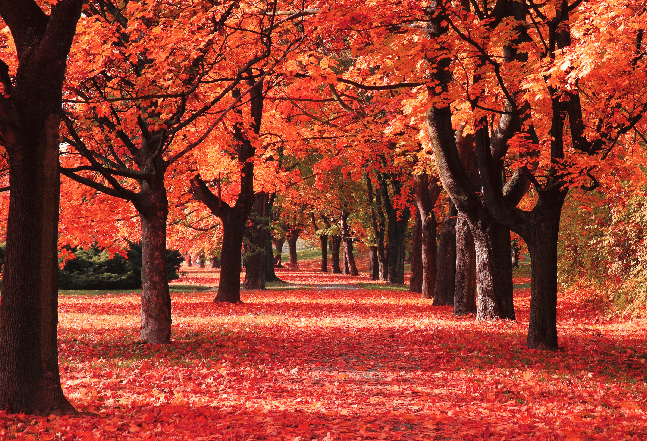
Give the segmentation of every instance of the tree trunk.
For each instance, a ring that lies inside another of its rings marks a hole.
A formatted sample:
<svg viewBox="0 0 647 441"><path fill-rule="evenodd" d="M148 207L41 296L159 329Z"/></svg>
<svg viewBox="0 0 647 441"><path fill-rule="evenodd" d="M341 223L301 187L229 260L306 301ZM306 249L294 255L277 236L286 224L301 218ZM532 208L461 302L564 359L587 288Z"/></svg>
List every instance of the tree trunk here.
<svg viewBox="0 0 647 441"><path fill-rule="evenodd" d="M433 305L454 305L454 300L456 269L456 220L457 212L452 202L447 215L441 224L439 237L438 256L439 256L436 277L436 283L434 291L434 296Z"/></svg>
<svg viewBox="0 0 647 441"><path fill-rule="evenodd" d="M422 273L422 296L425 298L433 298L435 290L437 274L437 248L436 244L437 224L435 215L433 211L423 220L421 228L421 241Z"/></svg>
<svg viewBox="0 0 647 441"><path fill-rule="evenodd" d="M268 234L266 235L265 248L265 282L276 282L280 281L279 277L276 274L274 268L273 247L271 236L268 231Z"/></svg>
<svg viewBox="0 0 647 441"><path fill-rule="evenodd" d="M328 249L327 250L328 244L328 236L326 235L321 235L320 237L321 259L321 272L328 272L328 257L327 253Z"/></svg>
<svg viewBox="0 0 647 441"><path fill-rule="evenodd" d="M64 395L60 383L57 340L58 254L57 244L58 232L60 180L59 171L59 131L63 85L66 63L81 10L81 0L63 0L53 5L49 17L34 3L0 1L0 14L10 28L17 47L19 63L13 87L7 79L8 66L0 61L4 91L0 101L0 139L8 154L11 187L6 238L6 250L0 306L0 409L15 413L46 415L53 414L75 414L75 410Z"/></svg>
<svg viewBox="0 0 647 441"><path fill-rule="evenodd" d="M563 190L552 190L541 194L537 205L531 213L531 219L528 223L527 233L523 237L529 249L531 261L531 292L529 325L527 344L528 348L549 349L558 349L558 342L556 324L557 292L557 244L562 206L567 192Z"/></svg>
<svg viewBox="0 0 647 441"><path fill-rule="evenodd" d="M349 270L349 274L352 276L358 276L359 274L356 264L354 256L353 247L353 242L352 238L347 238L345 242L345 246L346 252L348 258Z"/></svg>
<svg viewBox="0 0 647 441"><path fill-rule="evenodd" d="M411 274L409 286L409 291L416 293L423 293L423 262L422 239L422 221L420 213L417 209L415 215L415 221L412 240L411 253Z"/></svg>
<svg viewBox="0 0 647 441"><path fill-rule="evenodd" d="M297 250L297 243L299 236L299 232L293 231L287 235L287 239L289 248L289 264L294 268L298 267Z"/></svg>
<svg viewBox="0 0 647 441"><path fill-rule="evenodd" d="M285 241L285 237L280 237L282 238L274 239L273 242L275 249L275 251L276 267L280 268L284 267L282 265L282 252Z"/></svg>
<svg viewBox="0 0 647 441"><path fill-rule="evenodd" d="M456 239L456 268L454 298L454 315L459 316L465 315L477 312L476 297L476 256L474 242L466 215L462 212L458 212L455 229Z"/></svg>
<svg viewBox="0 0 647 441"><path fill-rule="evenodd" d="M377 246L374 245L369 247L368 251L369 267L369 280L379 280L379 266L378 257Z"/></svg>
<svg viewBox="0 0 647 441"><path fill-rule="evenodd" d="M10 412L46 415L50 413L74 413L74 409L64 396L60 384L57 345L57 307L58 285L57 238L59 195L58 154L58 116L53 114L44 121L31 121L28 127L24 121L25 154L10 153L10 198L0 317L0 408L8 408Z"/></svg>
<svg viewBox="0 0 647 441"><path fill-rule="evenodd" d="M269 225L267 220L266 211L269 195L264 192L256 194L252 210L249 217L252 225L245 230L245 237L246 251L244 256L246 272L243 287L246 289L254 290L265 289L266 273L266 257L265 252L268 239L268 231Z"/></svg>
<svg viewBox="0 0 647 441"><path fill-rule="evenodd" d="M340 257L341 236L337 235L331 236L331 240L332 252L331 250L332 258L332 273L337 274L341 274L340 261L339 257Z"/></svg>
<svg viewBox="0 0 647 441"><path fill-rule="evenodd" d="M410 215L409 210L403 210L398 219L397 210L393 210L389 215L389 226L388 230L389 234L388 257L388 281L392 284L404 284L404 272L405 244L406 232Z"/></svg>
<svg viewBox="0 0 647 441"><path fill-rule="evenodd" d="M211 267L214 269L219 269L220 267L220 258L214 255L211 260Z"/></svg>
<svg viewBox="0 0 647 441"><path fill-rule="evenodd" d="M223 239L221 257L221 263L220 280L217 294L213 301L218 302L241 303L240 290L240 276L242 267L241 260L241 253L244 234L244 223L242 222L238 213L234 212L227 216L221 218L223 226Z"/></svg>
<svg viewBox="0 0 647 441"><path fill-rule="evenodd" d="M468 215L470 225L476 251L477 305L477 320L515 319L513 300L513 290L510 239L509 229L495 221L484 207L475 219Z"/></svg>
<svg viewBox="0 0 647 441"><path fill-rule="evenodd" d="M171 327L171 301L169 292L166 256L166 233L168 206L165 189L162 182L161 187L151 188L146 183L142 183L142 195L146 201L146 208L138 207L141 224L142 234L142 268L141 273L142 285L140 336L140 341L155 344L170 343Z"/></svg>

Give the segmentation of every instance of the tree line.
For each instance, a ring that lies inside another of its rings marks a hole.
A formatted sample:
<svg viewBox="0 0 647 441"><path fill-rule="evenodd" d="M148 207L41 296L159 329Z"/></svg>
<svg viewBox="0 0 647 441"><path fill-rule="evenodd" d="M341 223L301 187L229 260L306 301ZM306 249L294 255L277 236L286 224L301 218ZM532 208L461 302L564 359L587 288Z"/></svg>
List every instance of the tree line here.
<svg viewBox="0 0 647 441"><path fill-rule="evenodd" d="M642 160L645 93L644 7L625 1L429 1L399 0L324 2L305 7L299 2L210 1L0 0L0 16L5 24L0 40L0 142L5 150L8 210L0 321L0 406L16 413L75 413L60 387L56 336L59 247L95 243L105 246L142 240L141 342L169 343L172 321L166 259L167 245L220 255L221 281L214 301L240 302L241 247L247 250L245 288L261 289L273 278L272 240L294 243L307 229L321 241L323 272L328 270L326 249L331 241L332 271L355 273L353 247L360 239L369 249L372 278L403 284L406 234L413 234L412 288L438 305L454 304L454 314L474 313L477 320L514 319L511 232L523 241L531 257L531 302L527 346L555 350L558 346L556 323L559 229L563 208L569 194L595 191L621 194Z"/></svg>

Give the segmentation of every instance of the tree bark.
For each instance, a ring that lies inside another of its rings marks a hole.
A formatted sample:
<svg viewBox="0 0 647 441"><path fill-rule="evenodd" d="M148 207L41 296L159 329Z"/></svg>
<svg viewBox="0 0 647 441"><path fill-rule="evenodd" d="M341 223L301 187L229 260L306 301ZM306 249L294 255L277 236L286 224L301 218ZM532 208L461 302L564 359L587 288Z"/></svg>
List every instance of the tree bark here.
<svg viewBox="0 0 647 441"><path fill-rule="evenodd" d="M298 267L297 246L297 242L299 238L300 232L298 229L291 229L286 235L288 243L289 249L289 264L294 268Z"/></svg>
<svg viewBox="0 0 647 441"><path fill-rule="evenodd" d="M524 237L530 253L531 263L531 300L527 344L528 348L553 349L558 348L558 342L556 324L557 298L557 244L561 211L567 191L559 189L547 192L541 196L529 226L527 233Z"/></svg>
<svg viewBox="0 0 647 441"><path fill-rule="evenodd" d="M371 222L374 232L377 256L377 265L378 279L374 280L387 280L386 255L385 244L384 240L386 227L386 219L383 210L381 194L379 191L374 193L371 179L367 174L365 177L367 188L367 195L370 206L371 218Z"/></svg>
<svg viewBox="0 0 647 441"><path fill-rule="evenodd" d="M261 290L265 289L266 274L266 245L268 242L268 231L269 225L266 210L269 196L266 192L256 193L252 211L249 217L252 224L245 231L245 238L246 250L244 258L246 271L243 286L245 289L256 290Z"/></svg>
<svg viewBox="0 0 647 441"><path fill-rule="evenodd" d="M422 293L423 277L422 225L422 221L419 210L416 210L415 215L415 220L411 244L411 273L409 285L409 291L415 293Z"/></svg>
<svg viewBox="0 0 647 441"><path fill-rule="evenodd" d="M477 311L477 304L476 299L477 295L476 278L476 255L474 241L466 215L459 211L457 217L455 228L456 242L456 268L454 298L454 315L459 316L470 314L475 314Z"/></svg>
<svg viewBox="0 0 647 441"><path fill-rule="evenodd" d="M273 239L273 243L275 248L276 254L276 265L278 268L282 268L282 252L285 241L285 237L279 237L281 238L277 238Z"/></svg>
<svg viewBox="0 0 647 441"><path fill-rule="evenodd" d="M379 268L378 255L377 246L373 245L370 246L368 251L369 265L369 280L379 280Z"/></svg>
<svg viewBox="0 0 647 441"><path fill-rule="evenodd" d="M431 181L427 174L417 174L414 178L414 187L416 203L416 213L420 220L420 247L421 271L422 269L420 290L423 298L432 298L434 294L435 290L437 271L437 249L436 245L437 223L434 211L434 207L442 189L438 177L434 177Z"/></svg>
<svg viewBox="0 0 647 441"><path fill-rule="evenodd" d="M340 261L341 236L337 235L331 235L331 242L332 252L331 250L332 257L331 261L332 267L332 273L337 274L341 274Z"/></svg>
<svg viewBox="0 0 647 441"><path fill-rule="evenodd" d="M142 190L140 199L142 203L136 203L140 218L142 233L142 268L141 272L142 284L140 331L140 341L155 344L162 344L170 342L172 320L171 315L171 301L169 292L166 256L166 239L168 208L168 204L165 187L162 178L161 182L153 180L152 184L145 181L140 184Z"/></svg>
<svg viewBox="0 0 647 441"><path fill-rule="evenodd" d="M328 272L328 257L327 253L328 249L328 236L326 235L320 235L321 260L321 272Z"/></svg>
<svg viewBox="0 0 647 441"><path fill-rule="evenodd" d="M10 412L43 415L77 413L64 395L60 383L57 339L58 253L57 246L60 178L59 173L59 125L61 120L62 90L67 58L81 11L81 0L63 0L52 7L49 18L32 0L2 0L0 4L0 15L11 31L17 49L19 64L14 85L9 82L7 65L0 61L4 93L0 100L0 142L8 153L11 192L7 227L6 250L0 308L0 408Z"/></svg>
<svg viewBox="0 0 647 441"><path fill-rule="evenodd" d="M223 226L223 239L221 257L221 262L220 279L217 294L213 301L218 302L241 303L240 290L240 276L242 268L241 254L245 223L241 219L248 217L242 215L236 210L221 218Z"/></svg>
<svg viewBox="0 0 647 441"><path fill-rule="evenodd" d="M388 237L388 282L392 284L404 284L405 241L410 213L407 209L400 211L393 206L389 197L386 179L382 178L381 181L382 199L388 218L388 227L387 231ZM391 180L394 194L399 194L403 185L398 180Z"/></svg>
<svg viewBox="0 0 647 441"><path fill-rule="evenodd" d="M352 239L348 222L348 217L350 213L344 209L341 213L341 221L340 223L342 232L343 254L344 261L343 274L347 274L353 276L359 275L354 259Z"/></svg>
<svg viewBox="0 0 647 441"><path fill-rule="evenodd" d="M454 205L450 202L449 212L441 224L439 237L438 256L440 256L438 260L437 274L436 283L434 291L434 299L432 304L437 306L448 305L454 305L456 269L457 252L456 247L457 242L456 235L456 227L457 211Z"/></svg>

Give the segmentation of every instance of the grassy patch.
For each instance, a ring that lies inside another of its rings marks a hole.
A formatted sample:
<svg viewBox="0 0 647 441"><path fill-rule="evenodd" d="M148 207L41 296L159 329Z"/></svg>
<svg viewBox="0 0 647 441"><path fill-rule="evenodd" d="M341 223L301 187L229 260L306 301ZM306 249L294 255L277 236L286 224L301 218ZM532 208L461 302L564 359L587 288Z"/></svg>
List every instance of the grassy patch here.
<svg viewBox="0 0 647 441"><path fill-rule="evenodd" d="M410 286L406 285L380 284L376 283L360 283L359 286L364 289L371 290L377 290L400 291L408 291Z"/></svg>

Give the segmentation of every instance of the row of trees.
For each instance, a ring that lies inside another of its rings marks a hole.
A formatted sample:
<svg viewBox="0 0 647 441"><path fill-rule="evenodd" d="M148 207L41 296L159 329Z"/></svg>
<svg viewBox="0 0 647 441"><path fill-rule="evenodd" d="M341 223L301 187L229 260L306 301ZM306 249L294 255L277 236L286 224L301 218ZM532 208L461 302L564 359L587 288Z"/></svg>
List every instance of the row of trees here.
<svg viewBox="0 0 647 441"><path fill-rule="evenodd" d="M221 280L215 301L240 302L241 246L247 249L245 287L260 288L273 277L271 231L278 225L290 243L309 230L318 234L323 252L332 241L333 270L354 272L353 239L361 238L370 248L372 277L403 284L405 241L411 218L415 223L412 287L437 304L454 304L455 314L475 313L478 320L514 319L510 231L523 238L532 259L531 306L528 347L556 349L557 255L560 218L566 196L572 189L616 191L626 171L641 164L625 160L638 149L647 101L642 86L645 82L644 7L625 1L455 1L349 0L308 5L291 1L214 1L0 0L0 15L5 23L1 43L0 142L7 152L9 201L0 324L0 407L27 413L74 413L60 388L56 339L58 246L95 243L116 250L128 240L142 241L142 298L140 340L151 343L170 342L172 318L165 257L167 245L208 254L220 244ZM335 261L342 247L344 262Z"/></svg>

